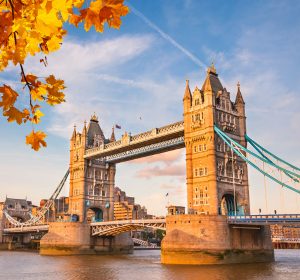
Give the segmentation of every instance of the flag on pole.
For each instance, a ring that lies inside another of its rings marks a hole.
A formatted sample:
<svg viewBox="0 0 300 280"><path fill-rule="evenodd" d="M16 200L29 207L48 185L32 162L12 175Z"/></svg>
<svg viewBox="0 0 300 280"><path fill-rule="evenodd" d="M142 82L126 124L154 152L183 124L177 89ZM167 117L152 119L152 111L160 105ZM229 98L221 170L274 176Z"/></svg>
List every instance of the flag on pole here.
<svg viewBox="0 0 300 280"><path fill-rule="evenodd" d="M118 129L121 129L121 126L117 124L114 126Z"/></svg>
<svg viewBox="0 0 300 280"><path fill-rule="evenodd" d="M166 195L166 198L169 194L170 193L166 193L165 197Z"/></svg>

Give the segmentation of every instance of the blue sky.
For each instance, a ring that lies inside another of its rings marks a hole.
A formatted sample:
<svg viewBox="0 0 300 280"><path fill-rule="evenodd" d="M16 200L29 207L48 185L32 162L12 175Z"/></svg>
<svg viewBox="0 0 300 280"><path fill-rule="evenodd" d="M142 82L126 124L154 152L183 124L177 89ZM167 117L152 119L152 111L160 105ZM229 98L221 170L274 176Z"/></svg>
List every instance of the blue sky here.
<svg viewBox="0 0 300 280"><path fill-rule="evenodd" d="M4 118L0 119L0 200L9 197L27 197L37 203L40 199L49 197L68 167L69 155L69 140L74 123L81 129L84 121L89 119L95 111L106 136L110 136L112 126L117 122L123 129L117 132L117 138L126 130L133 134L144 131L182 119L182 99L186 79L190 80L191 90L202 85L206 72L203 66L214 62L221 80L234 99L238 80L246 103L248 134L271 150L299 166L300 162L299 140L300 136L299 126L300 78L299 72L300 54L300 21L299 17L300 1L244 1L156 0L134 1L128 3L136 10L125 17L120 30L106 29L103 34L67 26L68 34L61 50L48 56L49 67L45 68L39 63L39 57L28 58L26 69L42 76L52 73L65 80L67 102L59 107L44 109L45 115L41 126L48 134L48 148L36 153L23 143L30 128L7 123ZM117 166L116 184L155 214L164 214L166 203L186 204L185 184L184 150L132 162L124 163ZM279 212L300 212L300 199L289 191L280 192L280 187L268 183L269 211L275 209ZM250 170L250 182L251 208L254 213L260 208L264 209L263 177ZM19 70L9 66L6 72L0 73L0 80L21 88L16 80ZM167 202L164 195L170 193ZM20 102L26 102L25 96Z"/></svg>

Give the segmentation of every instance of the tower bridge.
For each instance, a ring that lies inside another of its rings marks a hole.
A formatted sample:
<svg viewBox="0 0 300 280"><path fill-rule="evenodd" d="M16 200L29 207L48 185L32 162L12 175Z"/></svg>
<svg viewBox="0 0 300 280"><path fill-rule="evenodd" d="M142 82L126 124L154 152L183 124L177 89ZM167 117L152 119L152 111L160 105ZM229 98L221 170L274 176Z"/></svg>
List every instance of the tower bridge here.
<svg viewBox="0 0 300 280"><path fill-rule="evenodd" d="M257 143L246 134L246 122L245 103L238 82L235 100L232 100L230 92L222 85L215 68L212 66L208 68L206 78L201 88L196 87L192 94L187 80L183 100L183 120L160 128L156 128L133 136L126 132L120 140L116 140L113 130L110 138L105 138L97 117L92 116L88 126L85 122L81 133L74 128L70 142L70 167L69 214L77 218L77 222L64 222L49 223L48 232L41 240L41 254L78 254L131 252L133 244L127 232L136 228L151 227L165 229L167 235L163 238L161 259L163 263L194 264L253 262L272 261L274 258L269 223L299 223L299 216L250 216L250 206L248 172L248 165L253 167L264 176L297 194L300 192L293 184L298 184L300 179L299 168L281 159ZM114 208L113 191L115 184L116 165L121 162L185 147L186 166L187 214L167 216L165 220L139 221L114 221ZM90 224L91 216L103 222ZM32 226L36 225L39 219L35 219ZM255 151L248 149L249 144ZM24 230L23 225L17 225Z"/></svg>

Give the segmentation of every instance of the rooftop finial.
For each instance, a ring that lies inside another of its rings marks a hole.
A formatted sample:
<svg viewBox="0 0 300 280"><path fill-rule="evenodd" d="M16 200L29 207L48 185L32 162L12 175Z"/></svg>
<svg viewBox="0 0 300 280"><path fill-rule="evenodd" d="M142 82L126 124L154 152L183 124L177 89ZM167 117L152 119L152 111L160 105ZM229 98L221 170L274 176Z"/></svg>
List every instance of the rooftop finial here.
<svg viewBox="0 0 300 280"><path fill-rule="evenodd" d="M217 73L216 74L216 69L214 65L214 62L212 62L210 68L209 66L207 72L208 74L212 73L216 75Z"/></svg>
<svg viewBox="0 0 300 280"><path fill-rule="evenodd" d="M240 82L238 80L237 86L239 90L240 88Z"/></svg>
<svg viewBox="0 0 300 280"><path fill-rule="evenodd" d="M76 137L76 124L74 124L74 127L72 135L71 140L73 139L73 141Z"/></svg>
<svg viewBox="0 0 300 280"><path fill-rule="evenodd" d="M114 125L112 128L112 133L110 139L111 142L117 141L116 140L114 132Z"/></svg>
<svg viewBox="0 0 300 280"><path fill-rule="evenodd" d="M91 121L93 121L98 122L98 118L95 113L94 111L94 113L91 117Z"/></svg>

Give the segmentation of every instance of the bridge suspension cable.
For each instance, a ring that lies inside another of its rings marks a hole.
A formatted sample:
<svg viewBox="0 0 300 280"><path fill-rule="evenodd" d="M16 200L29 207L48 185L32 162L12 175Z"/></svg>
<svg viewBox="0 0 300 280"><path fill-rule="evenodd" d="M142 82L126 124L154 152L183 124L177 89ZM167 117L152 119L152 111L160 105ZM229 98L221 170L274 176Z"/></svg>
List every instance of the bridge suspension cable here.
<svg viewBox="0 0 300 280"><path fill-rule="evenodd" d="M300 190L294 187L293 183L300 183L300 168L297 167L285 161L267 150L261 146L253 140L247 135L246 140L252 145L256 151L256 153L250 150L243 146L239 143L231 138L225 133L216 126L213 127L218 136L241 158L265 176L274 181L283 187L287 188L299 194L300 194ZM282 163L288 166L289 169L285 168L278 164L272 161L266 154L276 159ZM280 178L276 178L274 173L275 171L281 175L285 174L288 178L288 181L284 181ZM260 168L258 164L262 162L263 164L263 168Z"/></svg>
<svg viewBox="0 0 300 280"><path fill-rule="evenodd" d="M42 208L38 211L36 217L31 214L30 215L30 219L24 222L21 222L15 219L5 210L4 213L6 217L10 223L17 227L31 226L36 224L40 224L42 221L42 219L52 206L56 198L57 198L61 191L68 177L69 173L69 169L68 169L58 186Z"/></svg>
<svg viewBox="0 0 300 280"><path fill-rule="evenodd" d="M266 149L252 139L246 134L245 133L245 138L251 145L252 146L260 153L266 158L268 157L261 152L263 152L267 153L269 155L274 158L279 162L283 163L291 168L295 171L300 171L300 168L296 167L295 165L291 164L277 156Z"/></svg>

